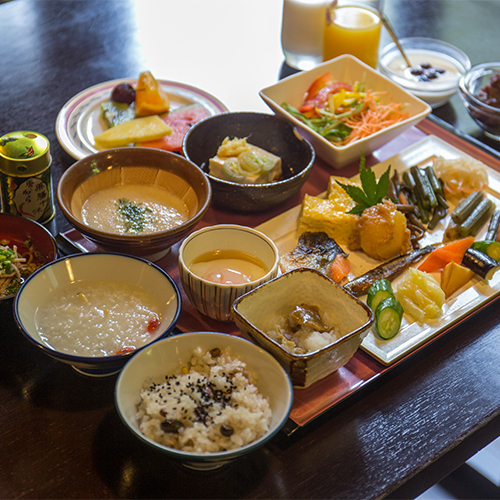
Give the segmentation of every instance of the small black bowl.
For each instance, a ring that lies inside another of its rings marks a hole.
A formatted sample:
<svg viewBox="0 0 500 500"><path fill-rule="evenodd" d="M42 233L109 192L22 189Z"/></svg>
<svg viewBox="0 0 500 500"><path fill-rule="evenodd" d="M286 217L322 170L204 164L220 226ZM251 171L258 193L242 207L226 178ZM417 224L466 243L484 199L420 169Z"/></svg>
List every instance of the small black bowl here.
<svg viewBox="0 0 500 500"><path fill-rule="evenodd" d="M220 208L242 213L259 212L272 208L284 202L298 192L308 178L315 159L315 153L310 143L299 135L293 126L283 119L270 114L251 112L228 112L207 118L194 125L184 138L183 151L186 158L196 164L208 175L212 188L212 204ZM282 161L283 176L281 180L266 184L240 184L216 178L208 173L209 160L216 155L219 146L226 137L235 138L247 138L248 142L280 157Z"/></svg>

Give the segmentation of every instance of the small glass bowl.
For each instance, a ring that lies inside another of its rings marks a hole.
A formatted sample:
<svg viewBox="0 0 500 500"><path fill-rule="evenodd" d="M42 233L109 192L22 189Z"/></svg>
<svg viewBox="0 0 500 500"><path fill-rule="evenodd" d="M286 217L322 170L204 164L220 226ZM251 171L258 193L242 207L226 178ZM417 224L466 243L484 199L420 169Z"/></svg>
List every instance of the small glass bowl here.
<svg viewBox="0 0 500 500"><path fill-rule="evenodd" d="M470 69L471 65L469 57L462 51L451 44L435 39L420 37L402 38L400 42L413 68L429 62L435 69L445 69L446 73L438 74L437 78L426 81L419 80L417 76L412 75L395 43L391 43L382 49L379 60L379 70L383 74L412 94L426 102L434 108L444 105L457 91L460 77Z"/></svg>
<svg viewBox="0 0 500 500"><path fill-rule="evenodd" d="M460 96L471 117L479 126L482 129L486 136L494 140L500 141L500 108L489 105L478 99L478 94L485 86L489 85L492 77L497 74L500 74L500 62L492 62L477 65L471 68L467 73L463 75L459 82Z"/></svg>

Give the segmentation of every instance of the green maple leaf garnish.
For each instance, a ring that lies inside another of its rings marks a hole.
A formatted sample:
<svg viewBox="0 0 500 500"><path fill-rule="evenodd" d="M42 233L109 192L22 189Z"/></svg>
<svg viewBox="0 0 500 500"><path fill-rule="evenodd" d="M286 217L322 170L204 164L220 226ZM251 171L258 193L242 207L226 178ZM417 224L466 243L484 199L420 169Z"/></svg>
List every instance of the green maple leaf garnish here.
<svg viewBox="0 0 500 500"><path fill-rule="evenodd" d="M364 210L381 202L388 194L390 183L390 164L387 170L383 173L378 182L377 181L374 173L370 167L365 168L365 157L361 151L361 156L359 168L360 172L361 187L346 185L336 181L348 194L356 204L347 214L361 215Z"/></svg>

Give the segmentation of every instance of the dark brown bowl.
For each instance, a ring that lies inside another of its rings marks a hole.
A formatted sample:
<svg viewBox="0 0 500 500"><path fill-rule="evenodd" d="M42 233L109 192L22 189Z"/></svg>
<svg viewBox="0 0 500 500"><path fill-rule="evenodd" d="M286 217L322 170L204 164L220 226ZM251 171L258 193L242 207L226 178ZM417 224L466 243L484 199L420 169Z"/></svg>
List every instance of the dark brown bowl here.
<svg viewBox="0 0 500 500"><path fill-rule="evenodd" d="M298 192L308 178L315 159L315 153L310 143L299 135L291 124L283 119L271 114L248 112L231 112L217 115L205 119L193 126L184 138L183 149L185 156L201 168L210 180L213 192L213 204L218 207L240 213L259 212L278 206ZM279 181L266 184L240 184L216 178L208 173L209 159L215 156L222 141L228 136L232 138L247 138L250 143L282 158L283 179Z"/></svg>
<svg viewBox="0 0 500 500"><path fill-rule="evenodd" d="M180 240L193 229L209 207L212 191L207 177L195 164L176 154L151 148L132 147L109 150L90 155L76 162L62 175L57 188L57 201L64 215L70 224L101 249L107 251L123 253L154 260L158 260L167 253L171 246ZM186 222L171 229L148 234L134 234L130 235L116 234L95 229L84 223L81 217L81 208L85 200L95 192L114 185L127 183L136 184L155 184L165 187L183 200L189 210L190 217Z"/></svg>
<svg viewBox="0 0 500 500"><path fill-rule="evenodd" d="M55 240L50 232L43 226L35 221L22 217L4 213L0 213L0 244L11 246L15 243L20 250L21 255L25 253L25 242L29 242L30 247L32 244L36 259L41 266L50 262L57 258L57 248ZM0 297L0 302L15 298L16 292Z"/></svg>

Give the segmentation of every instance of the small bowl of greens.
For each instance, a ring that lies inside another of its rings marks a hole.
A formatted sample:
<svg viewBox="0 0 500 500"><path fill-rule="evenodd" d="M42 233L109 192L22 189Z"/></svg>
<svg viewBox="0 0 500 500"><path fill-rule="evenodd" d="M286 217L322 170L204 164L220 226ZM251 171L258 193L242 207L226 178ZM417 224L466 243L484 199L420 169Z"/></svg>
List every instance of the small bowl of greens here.
<svg viewBox="0 0 500 500"><path fill-rule="evenodd" d="M71 225L101 250L128 254L154 261L159 260L169 251L170 247L192 231L208 209L212 194L211 186L204 172L190 161L179 155L152 148L131 147L107 150L87 156L70 166L61 177L57 189L57 200L62 212Z"/></svg>
<svg viewBox="0 0 500 500"><path fill-rule="evenodd" d="M277 115L283 117L296 126L302 136L309 140L315 149L318 156L337 169L358 161L362 151L367 156L412 126L416 125L432 111L431 107L353 56L344 55L319 65L311 70L298 73L260 91L260 96Z"/></svg>
<svg viewBox="0 0 500 500"><path fill-rule="evenodd" d="M0 217L0 301L6 301L13 298L22 284L34 271L57 258L57 248L56 243L51 233L39 223L29 219L1 212Z"/></svg>

